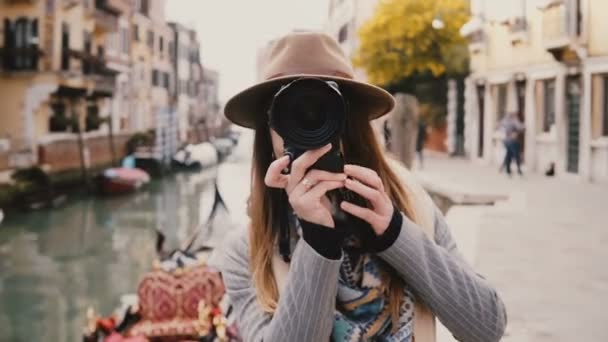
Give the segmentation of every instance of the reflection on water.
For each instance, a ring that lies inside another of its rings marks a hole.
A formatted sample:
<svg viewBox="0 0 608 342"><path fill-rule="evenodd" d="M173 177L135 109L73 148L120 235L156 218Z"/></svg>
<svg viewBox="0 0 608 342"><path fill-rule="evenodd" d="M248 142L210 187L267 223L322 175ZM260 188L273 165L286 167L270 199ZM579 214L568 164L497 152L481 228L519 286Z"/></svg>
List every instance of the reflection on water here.
<svg viewBox="0 0 608 342"><path fill-rule="evenodd" d="M189 238L197 226L208 217L214 194L215 169L200 173L179 174L151 183L148 189L130 196L114 198L79 198L56 210L27 213L9 219L0 226L0 340L9 342L40 340L51 341L79 341L84 324L86 307L93 306L101 313L108 313L115 308L122 294L134 292L141 275L150 269L155 256L155 229L163 231L167 238L165 245L169 248L177 248Z"/></svg>

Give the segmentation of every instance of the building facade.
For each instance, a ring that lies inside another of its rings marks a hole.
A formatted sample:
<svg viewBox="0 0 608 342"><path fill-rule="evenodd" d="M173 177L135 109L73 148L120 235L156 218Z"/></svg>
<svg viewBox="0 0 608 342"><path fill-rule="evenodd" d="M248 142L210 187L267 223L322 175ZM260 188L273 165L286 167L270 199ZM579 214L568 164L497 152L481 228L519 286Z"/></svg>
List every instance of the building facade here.
<svg viewBox="0 0 608 342"><path fill-rule="evenodd" d="M466 82L465 111L466 132L465 149L471 158L500 166L504 157L503 138L499 123L507 113L516 113L527 128L521 139L526 169L539 172L548 171L553 164L557 176L594 181L608 181L608 39L608 23L602 16L608 9L608 2L601 0L563 0L511 1L498 4L489 0L472 1L472 19L462 27L461 33L468 38L471 55L471 74Z"/></svg>
<svg viewBox="0 0 608 342"><path fill-rule="evenodd" d="M325 32L332 36L338 41L348 57L352 59L358 47L359 42L357 32L362 25L373 16L378 0L329 0L328 19L325 26ZM355 72L357 79L363 80L367 80L364 70L356 69Z"/></svg>
<svg viewBox="0 0 608 342"><path fill-rule="evenodd" d="M0 20L2 24L0 47L2 58L0 73L0 92L4 109L0 121L0 139L10 152L9 166L26 166L35 163L42 157L36 150L36 145L53 142L59 133L99 131L104 125L103 119L109 116L115 89L116 75L124 70L125 60L107 53L106 44L110 36L119 30L121 19L130 12L130 2L126 0L67 1L4 1L0 3Z"/></svg>
<svg viewBox="0 0 608 342"><path fill-rule="evenodd" d="M192 29L178 23L170 23L173 33L173 67L175 78L175 91L173 95L173 101L177 117L180 142L192 141L196 135L192 128L202 115L203 111L202 105L198 100L200 88L202 82L203 74L202 66L200 58L200 45L195 31Z"/></svg>
<svg viewBox="0 0 608 342"><path fill-rule="evenodd" d="M194 31L179 24L165 21L165 0L47 0L29 1L7 0L0 2L0 100L3 104L3 113L0 117L0 170L45 164L53 171L56 163L49 160L61 156L88 164L97 163L94 159L101 159L103 163L109 162L110 152L93 146L104 146L103 138L112 140L111 135L117 135L116 142L124 142L123 137L137 132L154 131L159 144L164 145L169 141L173 151L179 143L188 141L190 124L205 115L205 104L200 101L199 91L203 84L203 73L200 59L199 42ZM77 157L60 152L76 150ZM112 159L119 153L112 148ZM78 142L79 148L72 148Z"/></svg>
<svg viewBox="0 0 608 342"><path fill-rule="evenodd" d="M199 93L199 103L203 104L202 113L202 120L198 120L201 124L199 130L205 138L204 140L211 136L221 135L226 122L219 100L219 73L215 70L211 69L207 67L203 67L201 87Z"/></svg>

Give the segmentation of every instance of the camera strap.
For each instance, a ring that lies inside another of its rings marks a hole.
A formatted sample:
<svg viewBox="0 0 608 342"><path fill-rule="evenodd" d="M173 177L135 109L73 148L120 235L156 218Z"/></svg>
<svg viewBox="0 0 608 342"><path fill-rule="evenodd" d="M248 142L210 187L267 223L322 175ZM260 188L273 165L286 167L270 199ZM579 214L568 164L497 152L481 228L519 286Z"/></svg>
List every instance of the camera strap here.
<svg viewBox="0 0 608 342"><path fill-rule="evenodd" d="M278 204L280 207L278 211L279 231L279 252L285 262L290 262L291 252L291 242L290 233L291 227L289 219L289 211L286 205L288 202L287 194L281 189L281 199Z"/></svg>

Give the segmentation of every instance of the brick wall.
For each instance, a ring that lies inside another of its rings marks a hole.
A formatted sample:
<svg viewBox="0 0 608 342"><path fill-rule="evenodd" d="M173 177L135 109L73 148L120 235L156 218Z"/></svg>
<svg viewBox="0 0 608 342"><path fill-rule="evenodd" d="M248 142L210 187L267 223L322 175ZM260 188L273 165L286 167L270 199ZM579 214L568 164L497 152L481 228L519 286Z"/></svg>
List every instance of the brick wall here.
<svg viewBox="0 0 608 342"><path fill-rule="evenodd" d="M9 156L8 152L0 152L0 171L5 170L9 168Z"/></svg>
<svg viewBox="0 0 608 342"><path fill-rule="evenodd" d="M48 165L50 173L72 170L80 168L80 157L77 137L73 134L66 134L61 136L39 144L38 151L39 163ZM93 167L107 165L112 162L112 157L108 135L84 135L83 142L89 156L89 167ZM117 163L126 155L126 143L130 135L118 135L114 137L114 142Z"/></svg>

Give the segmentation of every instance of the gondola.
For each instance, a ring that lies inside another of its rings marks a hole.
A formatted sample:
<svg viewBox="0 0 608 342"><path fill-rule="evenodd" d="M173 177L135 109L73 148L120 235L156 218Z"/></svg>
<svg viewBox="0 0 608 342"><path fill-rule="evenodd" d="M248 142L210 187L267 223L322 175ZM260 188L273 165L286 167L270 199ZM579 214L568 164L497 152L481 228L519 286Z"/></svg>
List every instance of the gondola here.
<svg viewBox="0 0 608 342"><path fill-rule="evenodd" d="M108 195L114 195L134 192L142 187L150 181L150 176L143 170L136 168L129 168L119 167L117 168L110 168L105 170L98 178L98 185L101 192Z"/></svg>
<svg viewBox="0 0 608 342"><path fill-rule="evenodd" d="M225 291L224 283L218 270L209 265L207 261L213 248L198 243L199 234L209 228L219 208L226 207L215 184L215 197L212 209L206 222L200 226L182 248L170 251L164 251L164 235L157 231L156 251L159 259L151 263L153 269L144 275L139 283L136 294L121 296L121 306L111 315L103 317L99 315L90 307L87 311L87 324L83 338L83 342L166 342L189 341L214 342L218 341L233 342L241 341Z"/></svg>

